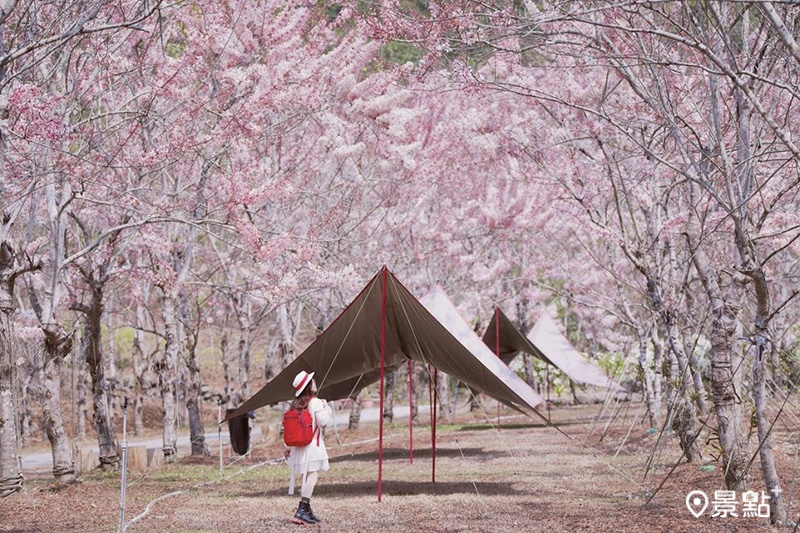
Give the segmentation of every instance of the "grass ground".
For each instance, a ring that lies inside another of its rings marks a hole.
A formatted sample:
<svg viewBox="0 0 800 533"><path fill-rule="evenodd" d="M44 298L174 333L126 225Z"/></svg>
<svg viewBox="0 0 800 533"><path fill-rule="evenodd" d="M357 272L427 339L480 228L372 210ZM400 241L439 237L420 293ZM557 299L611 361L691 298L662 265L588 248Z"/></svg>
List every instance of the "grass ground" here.
<svg viewBox="0 0 800 533"><path fill-rule="evenodd" d="M659 435L640 423L633 424L639 404L620 411L611 426L607 417L597 422L598 404L553 410L553 421L567 436L539 421L521 417L507 417L499 433L484 417L463 414L456 425L440 426L437 431L436 483L431 483L430 431L426 426L415 426L414 463L409 463L407 425L386 426L382 503L376 502L377 426L369 425L356 432L340 431L341 447L328 435L331 470L322 476L311 504L323 521L319 526L294 526L289 520L300 498L287 495L288 470L284 464L263 464L267 459L281 457L280 444L262 444L255 448L253 457L228 466L224 480L219 480L217 458L183 460L180 464L160 467L128 481L127 518L136 517L156 498L175 491L184 492L154 503L146 516L128 527L129 532L209 533L214 532L280 532L302 530L341 532L513 532L600 531L709 532L782 531L762 518L710 518L710 509L698 519L690 515L684 503L687 493L697 488L711 494L722 487L720 470L706 471L696 464L680 464L646 507L644 502L660 484L679 455L676 441L671 436L655 457L652 468L644 480L645 465ZM0 531L86 533L117 531L120 474L97 471L66 487L54 487L49 479L29 479L23 492L0 501ZM795 500L800 493L792 482L794 460L789 431L776 435L782 479ZM763 490L755 461L751 489Z"/></svg>

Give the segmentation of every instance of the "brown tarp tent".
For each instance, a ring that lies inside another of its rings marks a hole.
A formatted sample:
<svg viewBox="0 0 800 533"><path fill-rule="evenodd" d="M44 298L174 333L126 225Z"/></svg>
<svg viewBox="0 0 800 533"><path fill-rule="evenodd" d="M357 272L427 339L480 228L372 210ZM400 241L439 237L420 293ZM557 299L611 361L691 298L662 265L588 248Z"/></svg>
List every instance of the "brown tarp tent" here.
<svg viewBox="0 0 800 533"><path fill-rule="evenodd" d="M330 400L348 398L363 388L379 380L381 373L381 328L385 325L385 336L383 364L386 369L398 366L409 359L431 365L508 406L529 414L544 400L511 370L494 357L487 358L483 353L476 354L466 347L405 288L390 271L383 268L341 314L313 343L282 371L236 410L229 418L241 415L264 406L293 398L292 380L300 370L313 371L320 390L318 396ZM385 317L382 311L385 278Z"/></svg>
<svg viewBox="0 0 800 533"><path fill-rule="evenodd" d="M498 372L508 376L506 383L510 387L518 389L521 396L529 396L531 402L542 403L543 399L512 371L508 368L507 364L497 357L495 353L487 347L482 340L462 317L453 303L440 286L435 286L420 299L420 303L455 337L477 358L481 360L483 364L494 369Z"/></svg>
<svg viewBox="0 0 800 533"><path fill-rule="evenodd" d="M497 352L502 360L508 364L520 351L530 354L560 369L575 382L602 387L624 392L624 388L606 375L600 368L585 359L564 336L548 313L544 312L526 337L500 309L496 309L491 321L483 336L483 340L487 347Z"/></svg>
<svg viewBox="0 0 800 533"><path fill-rule="evenodd" d="M443 325L384 267L338 317L312 344L281 372L227 418L238 417L263 406L293 399L292 381L300 370L314 371L319 390L318 397L330 400L347 398L371 383L379 380L381 387L381 413L383 409L383 377L386 370L411 360L429 365L450 375L506 405L529 415L537 414L534 408L545 401L498 358L473 353ZM383 419L381 415L378 460L378 501L381 501ZM432 467L435 475L435 415L432 442L434 447Z"/></svg>

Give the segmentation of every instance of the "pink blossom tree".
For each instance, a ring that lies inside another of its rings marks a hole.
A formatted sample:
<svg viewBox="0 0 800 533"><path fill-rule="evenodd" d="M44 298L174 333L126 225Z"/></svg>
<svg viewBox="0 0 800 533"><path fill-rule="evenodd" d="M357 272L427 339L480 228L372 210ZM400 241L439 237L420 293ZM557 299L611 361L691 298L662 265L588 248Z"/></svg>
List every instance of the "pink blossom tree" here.
<svg viewBox="0 0 800 533"><path fill-rule="evenodd" d="M786 117L795 95L790 81L797 47L785 24L786 11L769 4L712 2L702 9L686 4L619 6L611 3L588 6L584 3L489 6L471 2L435 2L420 12L386 1L373 6L363 25L377 37L407 39L427 48L424 68L445 64L473 90L484 88L520 96L539 108L552 129L529 137L522 149L529 150L538 136L548 151L534 150L543 171L555 177L592 223L621 237L624 252L649 285L649 302L659 317L671 350L677 357L685 394L699 387L685 343L674 334L681 302L687 293L685 280L699 279L706 292L703 302L713 317L709 326L712 392L729 488L744 480L746 457L740 439L741 407L735 402L739 365L733 340L747 300L754 302L750 333L756 355L753 368L754 402L759 418L759 454L768 489L776 496L771 500L773 521L784 520L780 487L771 456L763 386L771 309L769 266L792 247L797 238L797 223L786 218L796 182L797 149ZM684 448L698 437L697 424L689 420ZM694 419L694 411L684 399L682 412ZM568 167L560 166L554 153L565 154ZM619 223L598 210L604 203ZM655 191L661 205L646 199Z"/></svg>

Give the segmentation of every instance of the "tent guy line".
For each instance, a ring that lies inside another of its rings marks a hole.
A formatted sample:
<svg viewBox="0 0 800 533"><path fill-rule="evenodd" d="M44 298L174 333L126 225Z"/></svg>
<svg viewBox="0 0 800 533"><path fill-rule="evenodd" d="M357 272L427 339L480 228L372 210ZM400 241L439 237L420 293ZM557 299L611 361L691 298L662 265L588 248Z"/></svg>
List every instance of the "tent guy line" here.
<svg viewBox="0 0 800 533"><path fill-rule="evenodd" d="M318 385L318 389L322 389L333 366L341 353L342 349L362 311L375 284L370 284L368 287L368 292L366 296L362 301L355 318L351 323L337 350L337 351L326 372L322 379ZM348 396L350 398L355 391L363 375L361 375Z"/></svg>
<svg viewBox="0 0 800 533"><path fill-rule="evenodd" d="M480 493L475 479L474 472L466 458L458 438L456 437L454 440L459 450L460 455L468 473L472 484L478 497L482 504L486 505L484 498ZM405 307L405 305L401 300L401 307L408 323L412 331L414 339L420 352L424 354L419 342L418 338L409 318L408 312ZM455 412L449 413L445 408L444 413L450 424L454 424ZM513 457L507 444L503 438L501 438L507 454ZM425 368L428 374L430 384L430 363L426 363ZM488 414L481 405L481 409L487 416L487 422L489 419ZM430 413L435 417L435 411L433 408ZM432 418L433 423L431 427L435 427L435 418ZM434 389L438 384L434 377ZM467 388L473 396L474 394L468 386ZM432 442L435 450L435 438ZM410 423L409 427L413 427L413 423Z"/></svg>

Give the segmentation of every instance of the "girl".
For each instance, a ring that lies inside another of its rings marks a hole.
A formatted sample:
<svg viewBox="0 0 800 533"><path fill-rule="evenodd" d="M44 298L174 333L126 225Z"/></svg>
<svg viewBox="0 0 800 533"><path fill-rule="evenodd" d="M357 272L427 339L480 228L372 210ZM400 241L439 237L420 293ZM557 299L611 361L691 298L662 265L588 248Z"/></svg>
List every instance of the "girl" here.
<svg viewBox="0 0 800 533"><path fill-rule="evenodd" d="M313 524L320 521L314 514L310 505L310 501L318 476L318 472L329 470L328 455L320 429L328 424L332 416L332 410L325 401L316 397L317 386L313 378L314 372L308 373L302 370L295 378L293 383L296 399L292 401L290 409L308 409L313 421L314 436L311 443L305 446L287 447L287 462L291 470L289 494L293 494L295 476L299 474L303 476L301 491L301 500L292 521L298 524Z"/></svg>

